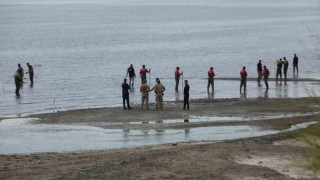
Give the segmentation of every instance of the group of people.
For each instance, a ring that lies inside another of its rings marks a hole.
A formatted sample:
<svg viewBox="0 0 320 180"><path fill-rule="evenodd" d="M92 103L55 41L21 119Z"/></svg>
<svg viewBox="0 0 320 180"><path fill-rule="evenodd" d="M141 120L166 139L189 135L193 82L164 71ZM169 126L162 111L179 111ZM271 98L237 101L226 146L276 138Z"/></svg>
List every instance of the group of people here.
<svg viewBox="0 0 320 180"><path fill-rule="evenodd" d="M23 83L24 76L24 70L22 66L20 65L22 64L18 64L18 68L16 72L15 71L13 78L14 76L15 81L16 91L15 89L16 96L20 96L20 92L19 91L22 86L24 82ZM33 79L34 75L33 66L31 66L28 62L27 65L29 71L25 73L25 74L29 74L30 82L31 82L31 86L33 86Z"/></svg>
<svg viewBox="0 0 320 180"><path fill-rule="evenodd" d="M149 100L149 92L154 91L155 92L156 110L163 110L163 98L165 87L161 83L159 78L156 78L156 82L155 86L151 89L147 84L147 73L150 73L151 69L147 70L144 64L139 73L141 80L141 84L140 91L142 94L142 100L141 109L143 109L146 103L146 109L149 110L148 102ZM129 84L127 84L127 80L128 79L124 79L124 83L122 84L123 104L124 109L130 109L129 98L129 89L134 88L134 80L136 77L135 71L132 64L128 67L127 72L126 78L127 78L129 74ZM262 60L259 60L257 67L258 78L257 80L260 85L261 78L263 77L266 88L266 90L269 90L269 86L268 81L269 80L270 72L267 66L262 66ZM282 82L282 67L283 65L284 79L287 83L287 75L289 63L285 56L282 61L281 57L277 62L277 70L276 81L278 81L278 77L279 75ZM208 81L207 90L210 94L210 86L212 94L214 94L214 81L215 75L214 68L210 67L208 74ZM246 92L247 78L248 74L244 66L240 72L241 81L240 84L240 94L242 94L242 88L245 94ZM184 92L184 103L183 110L189 110L189 93L190 87L187 80L185 80L184 83L185 84L183 94ZM175 76L175 90L178 92L179 86L180 77L183 76L183 72L180 72L180 68L177 66L174 74ZM296 54L294 54L293 63L293 69L294 75L296 69L298 74L298 58ZM126 108L125 102L127 102L127 106Z"/></svg>

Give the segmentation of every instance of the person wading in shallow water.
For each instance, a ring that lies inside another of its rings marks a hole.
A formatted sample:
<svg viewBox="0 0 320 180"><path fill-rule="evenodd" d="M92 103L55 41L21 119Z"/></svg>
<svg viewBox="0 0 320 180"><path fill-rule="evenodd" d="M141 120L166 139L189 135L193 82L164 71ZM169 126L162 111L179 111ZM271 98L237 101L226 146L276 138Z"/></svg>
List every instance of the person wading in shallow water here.
<svg viewBox="0 0 320 180"><path fill-rule="evenodd" d="M149 91L153 91L153 89L156 95L155 97L156 105L156 110L163 110L163 99L164 91L166 90L164 86L161 83L159 78L156 78L156 85Z"/></svg>
<svg viewBox="0 0 320 180"><path fill-rule="evenodd" d="M133 64L130 64L130 66L127 70L126 78L127 78L129 74L129 85L132 89L134 85L134 81L136 77L135 71L133 67Z"/></svg>
<svg viewBox="0 0 320 180"><path fill-rule="evenodd" d="M296 54L294 54L293 63L293 72L295 76L295 68L297 71L297 76L298 74L298 63L299 59Z"/></svg>
<svg viewBox="0 0 320 180"><path fill-rule="evenodd" d="M19 71L21 78L21 83L25 83L23 82L24 74L24 70L20 64L18 64L18 69L21 69Z"/></svg>
<svg viewBox="0 0 320 180"><path fill-rule="evenodd" d="M20 96L19 89L20 91L22 77L21 76L21 69L19 69L15 72L14 76L16 89L15 94L16 92L16 96Z"/></svg>
<svg viewBox="0 0 320 180"><path fill-rule="evenodd" d="M178 67L176 67L175 76L176 86L175 87L176 93L178 90L179 83L180 77L182 74L183 76L183 72L180 73L179 70L181 69Z"/></svg>
<svg viewBox="0 0 320 180"><path fill-rule="evenodd" d="M277 61L277 68L276 81L278 81L278 78L280 74L280 79L282 82L282 59L280 58L281 59Z"/></svg>
<svg viewBox="0 0 320 180"><path fill-rule="evenodd" d="M25 73L28 74L29 74L29 78L30 78L31 85L33 85L33 82L34 72L33 68L28 62L27 65L29 69L29 71Z"/></svg>
<svg viewBox="0 0 320 180"><path fill-rule="evenodd" d="M147 80L144 80L144 83L141 85L140 90L141 94L142 92L142 103L141 108L143 111L144 102L146 103L146 107L148 111L149 109L148 105L149 99L149 94L150 88L147 84Z"/></svg>
<svg viewBox="0 0 320 180"><path fill-rule="evenodd" d="M188 80L185 80L184 83L185 83L184 92L184 105L183 110L186 110L186 106L187 106L187 110L189 110L189 92L190 88L188 84Z"/></svg>
<svg viewBox="0 0 320 180"><path fill-rule="evenodd" d="M258 83L260 83L262 71L263 71L262 66L262 62L260 59L257 65L257 66L258 80L257 78Z"/></svg>
<svg viewBox="0 0 320 180"><path fill-rule="evenodd" d="M285 58L287 57L283 57L284 61L283 60L284 72L285 84L287 81L287 72L289 64L288 60Z"/></svg>
<svg viewBox="0 0 320 180"><path fill-rule="evenodd" d="M268 79L270 75L270 71L268 70L266 66L264 66L264 68L263 72L261 76L265 77L264 78L264 81L266 88L267 91L269 88L268 83Z"/></svg>
<svg viewBox="0 0 320 180"><path fill-rule="evenodd" d="M127 109L125 105L125 101L127 101L127 106L129 110L131 110L129 102L129 91L130 87L127 83L127 79L124 79L124 83L122 85L122 90L123 104L123 108L126 109Z"/></svg>
<svg viewBox="0 0 320 180"><path fill-rule="evenodd" d="M145 74L150 73L151 69L147 70L145 67L145 65L143 65L141 71L140 69L140 74L139 72L141 79L141 84L143 84L144 80L146 80L147 79L147 75Z"/></svg>
<svg viewBox="0 0 320 180"><path fill-rule="evenodd" d="M246 79L248 74L247 73L245 69L246 69L246 67L242 67L244 68L240 71L241 80L240 89L240 94L242 94L242 85L244 88L244 93L246 93Z"/></svg>
<svg viewBox="0 0 320 180"><path fill-rule="evenodd" d="M214 69L212 66L208 72L208 80L207 91L209 94L209 89L211 84L212 90L212 94L214 94L214 80L215 74L213 70Z"/></svg>

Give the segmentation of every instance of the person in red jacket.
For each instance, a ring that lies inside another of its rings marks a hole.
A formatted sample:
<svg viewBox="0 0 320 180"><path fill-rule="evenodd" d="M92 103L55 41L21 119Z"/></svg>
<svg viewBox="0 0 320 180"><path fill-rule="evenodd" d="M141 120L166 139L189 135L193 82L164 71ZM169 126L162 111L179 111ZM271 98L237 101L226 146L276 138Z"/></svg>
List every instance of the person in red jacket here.
<svg viewBox="0 0 320 180"><path fill-rule="evenodd" d="M242 67L244 68L240 71L241 79L240 90L240 94L242 93L241 89L242 91L242 86L244 86L244 93L246 93L246 79L248 74L247 73L245 69L246 69L246 67Z"/></svg>
<svg viewBox="0 0 320 180"><path fill-rule="evenodd" d="M212 94L214 94L214 80L215 74L213 70L214 69L212 66L208 72L208 79L207 92L209 93L210 84L212 87Z"/></svg>
<svg viewBox="0 0 320 180"><path fill-rule="evenodd" d="M179 70L181 69L178 67L176 67L175 75L175 79L176 83L175 90L178 91L179 82L181 74L182 76L183 74L183 72L180 73Z"/></svg>
<svg viewBox="0 0 320 180"><path fill-rule="evenodd" d="M264 66L263 72L261 76L265 77L264 78L264 81L266 86L266 90L270 89L269 88L268 83L268 79L270 75L270 71L268 70L266 66Z"/></svg>
<svg viewBox="0 0 320 180"><path fill-rule="evenodd" d="M143 65L141 71L140 69L140 74L139 72L141 79L141 84L143 84L144 80L148 79L147 78L146 74L149 73L150 73L151 69L149 69L149 70L145 68L145 65Z"/></svg>

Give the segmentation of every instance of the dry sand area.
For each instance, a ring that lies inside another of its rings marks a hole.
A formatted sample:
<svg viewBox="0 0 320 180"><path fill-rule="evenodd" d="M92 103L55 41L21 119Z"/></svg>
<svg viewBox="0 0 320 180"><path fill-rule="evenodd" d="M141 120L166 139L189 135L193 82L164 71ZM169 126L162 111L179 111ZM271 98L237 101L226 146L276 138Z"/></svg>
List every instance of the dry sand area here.
<svg viewBox="0 0 320 180"><path fill-rule="evenodd" d="M312 149L302 142L298 141L299 137L306 129L299 129L293 131L259 137L213 142L198 142L178 143L128 149L118 149L105 151L73 153L45 153L26 155L0 155L0 179L279 179L283 180L290 179L312 179L312 172L305 169L306 162L305 153L312 153ZM134 111L124 111L120 108L102 109L91 109L52 113L33 116L41 119L38 123L59 124L73 124L77 123L106 128L155 129L179 129L187 127L226 126L245 125L256 126L262 129L273 130L282 130L288 128L292 125L307 122L319 122L320 118L319 111L320 98L280 99L263 99L200 99L191 101L191 110L187 112L181 110L182 102L166 102L164 112L139 110L139 105L134 106ZM185 115L197 116L244 117L248 120L232 121L213 121L197 123L159 124L146 123L155 121L171 119L184 119ZM140 124L111 124L116 122L145 122ZM255 117L271 117L255 120ZM311 126L320 126L318 123ZM110 123L107 127L106 122Z"/></svg>

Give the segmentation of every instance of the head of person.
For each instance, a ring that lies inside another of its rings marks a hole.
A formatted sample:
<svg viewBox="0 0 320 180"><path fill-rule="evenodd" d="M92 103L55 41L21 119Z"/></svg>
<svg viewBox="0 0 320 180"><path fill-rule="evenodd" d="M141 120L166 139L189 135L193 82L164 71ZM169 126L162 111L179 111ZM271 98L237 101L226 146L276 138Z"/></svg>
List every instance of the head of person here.
<svg viewBox="0 0 320 180"><path fill-rule="evenodd" d="M184 82L186 86L188 84L188 80L186 80Z"/></svg>
<svg viewBox="0 0 320 180"><path fill-rule="evenodd" d="M159 83L160 83L160 79L158 78L156 78L156 82Z"/></svg>
<svg viewBox="0 0 320 180"><path fill-rule="evenodd" d="M280 58L279 61L282 61L282 58Z"/></svg>
<svg viewBox="0 0 320 180"><path fill-rule="evenodd" d="M259 63L263 62L261 61L263 60L259 60Z"/></svg>
<svg viewBox="0 0 320 180"><path fill-rule="evenodd" d="M176 70L180 70L180 68L178 67L176 67Z"/></svg>
<svg viewBox="0 0 320 180"><path fill-rule="evenodd" d="M19 65L18 63L18 67L21 67L20 63Z"/></svg>
<svg viewBox="0 0 320 180"><path fill-rule="evenodd" d="M145 65L143 65L142 68L145 68Z"/></svg>
<svg viewBox="0 0 320 180"><path fill-rule="evenodd" d="M295 52L294 57L296 57L296 53Z"/></svg>
<svg viewBox="0 0 320 180"><path fill-rule="evenodd" d="M27 62L27 66L30 66L29 62L28 64Z"/></svg>
<svg viewBox="0 0 320 180"><path fill-rule="evenodd" d="M130 67L133 68L133 64L130 64Z"/></svg>
<svg viewBox="0 0 320 180"><path fill-rule="evenodd" d="M124 79L124 83L128 82L127 81L127 79Z"/></svg>
<svg viewBox="0 0 320 180"><path fill-rule="evenodd" d="M243 66L243 70L247 69L245 68L247 67Z"/></svg>
<svg viewBox="0 0 320 180"><path fill-rule="evenodd" d="M210 66L210 70L213 70L215 68L211 67Z"/></svg>
<svg viewBox="0 0 320 180"><path fill-rule="evenodd" d="M264 66L264 70L265 69L268 67Z"/></svg>
<svg viewBox="0 0 320 180"><path fill-rule="evenodd" d="M143 82L145 85L147 82L146 78Z"/></svg>

